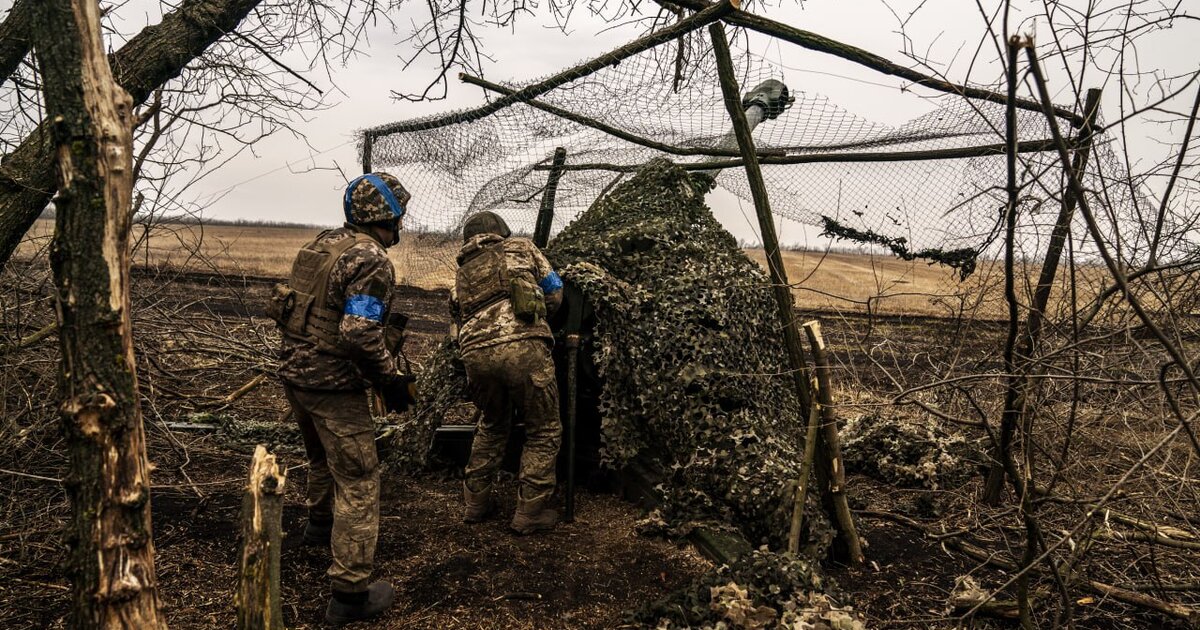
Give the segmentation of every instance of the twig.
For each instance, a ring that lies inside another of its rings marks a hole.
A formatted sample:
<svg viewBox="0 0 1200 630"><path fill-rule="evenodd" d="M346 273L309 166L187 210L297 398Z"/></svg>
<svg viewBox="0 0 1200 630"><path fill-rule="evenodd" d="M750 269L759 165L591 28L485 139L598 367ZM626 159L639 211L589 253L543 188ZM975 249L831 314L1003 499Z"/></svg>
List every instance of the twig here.
<svg viewBox="0 0 1200 630"><path fill-rule="evenodd" d="M45 339L56 332L58 328L57 323L51 323L38 330L20 339L14 344L0 346L0 355L6 354L29 347Z"/></svg>

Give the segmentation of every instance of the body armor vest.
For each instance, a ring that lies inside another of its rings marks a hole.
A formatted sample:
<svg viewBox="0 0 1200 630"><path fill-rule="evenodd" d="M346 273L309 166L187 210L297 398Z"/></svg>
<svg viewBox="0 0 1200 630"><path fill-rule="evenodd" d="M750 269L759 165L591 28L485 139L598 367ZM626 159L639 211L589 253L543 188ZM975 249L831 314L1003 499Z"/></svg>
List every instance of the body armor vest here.
<svg viewBox="0 0 1200 630"><path fill-rule="evenodd" d="M338 354L339 329L342 313L326 306L325 301L328 291L328 282L334 265L347 250L358 242L371 240L369 236L355 232L351 236L330 244L322 242L328 230L302 248L297 255L288 282L276 284L267 308L267 314L278 323L284 335L313 343L321 350L333 354Z"/></svg>
<svg viewBox="0 0 1200 630"><path fill-rule="evenodd" d="M463 319L468 319L488 306L507 298L512 305L514 315L529 324L546 317L546 308L542 291L526 269L509 269L504 241L479 245L459 256L459 268L456 278L456 292Z"/></svg>
<svg viewBox="0 0 1200 630"><path fill-rule="evenodd" d="M509 275L503 241L478 246L461 257L459 269L456 278L456 291L463 318L468 319L486 307L498 301L509 297L510 287Z"/></svg>

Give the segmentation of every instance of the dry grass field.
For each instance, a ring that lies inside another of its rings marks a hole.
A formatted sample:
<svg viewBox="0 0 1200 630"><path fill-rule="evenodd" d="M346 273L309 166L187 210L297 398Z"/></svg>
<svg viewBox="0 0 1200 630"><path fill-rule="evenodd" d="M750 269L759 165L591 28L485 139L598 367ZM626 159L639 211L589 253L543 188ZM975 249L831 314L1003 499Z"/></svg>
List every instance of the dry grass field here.
<svg viewBox="0 0 1200 630"><path fill-rule="evenodd" d="M785 251L783 255L799 308L804 310L945 316L1003 317L1002 268L993 261L981 261L974 275L962 282L954 269L921 261L904 261L893 256L819 251ZM287 275L296 251L322 228L277 226L170 224L156 226L147 238L140 227L134 227L134 265L155 267L172 266L198 271L234 275L281 277ZM440 234L403 232L401 244L388 250L397 270L397 283L427 289L449 288L453 281L458 241ZM47 245L54 225L48 220L39 220L18 250L18 256L29 256ZM1037 267L1023 268L1024 285L1018 292L1029 295L1028 283L1036 277ZM746 254L765 267L765 256L761 249L746 249ZM1086 272L1095 279L1097 269Z"/></svg>
<svg viewBox="0 0 1200 630"><path fill-rule="evenodd" d="M139 225L134 228L134 264L146 266L171 266L234 275L282 277L287 275L297 250L324 228L310 227L231 225L168 224L155 226L147 239ZM396 266L398 284L429 288L447 288L453 281L457 242L448 242L440 235L403 232L400 246L391 248L389 254ZM29 256L48 244L54 222L40 219L18 249L18 256Z"/></svg>

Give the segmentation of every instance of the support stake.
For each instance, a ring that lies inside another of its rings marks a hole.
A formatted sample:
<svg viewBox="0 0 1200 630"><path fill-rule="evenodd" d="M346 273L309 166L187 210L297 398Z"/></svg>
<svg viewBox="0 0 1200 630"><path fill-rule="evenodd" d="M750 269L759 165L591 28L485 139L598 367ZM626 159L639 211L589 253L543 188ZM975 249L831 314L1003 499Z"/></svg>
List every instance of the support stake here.
<svg viewBox="0 0 1200 630"><path fill-rule="evenodd" d="M540 249L545 248L548 242L553 219L556 193L559 182L563 172L563 166L565 161L566 151L562 146L555 149L545 189L542 196L533 239L534 244Z"/></svg>
<svg viewBox="0 0 1200 630"><path fill-rule="evenodd" d="M817 390L818 400L813 405L819 407L821 414L820 447L826 455L822 458L828 465L829 491L838 530L851 562L862 563L864 559L861 543L857 533L846 494L846 484L835 410L833 403L830 364L819 322L814 320L804 324L805 331L811 345L815 376L818 383Z"/></svg>
<svg viewBox="0 0 1200 630"><path fill-rule="evenodd" d="M1070 235L1070 227L1078 201L1073 190L1068 188L1064 195L1059 214L1053 229L1026 322L1021 352L1014 357L1016 364L1011 370L1007 385L1003 418L1008 417L1014 426L1022 426L1026 415L1030 413L1026 408L1026 400L1031 382L1027 374L1027 366L1033 361L1038 348L1044 317L1060 263L1062 252ZM1089 89L1085 106L1085 120L1076 143L1071 168L1077 178L1081 179L1089 157L1101 93L1101 89ZM1004 465L998 450L985 485L984 501L994 505L999 502L1003 488Z"/></svg>
<svg viewBox="0 0 1200 630"><path fill-rule="evenodd" d="M564 521L573 523L575 514L577 424L578 392L578 356L581 339L580 333L584 306L584 295L574 284L567 284L564 288L564 306L568 309L565 330L565 344L567 351L567 415L566 429L567 471Z"/></svg>
<svg viewBox="0 0 1200 630"><path fill-rule="evenodd" d="M364 175L372 172L373 136L369 133L364 133L363 140L362 166Z"/></svg>
<svg viewBox="0 0 1200 630"><path fill-rule="evenodd" d="M742 156L753 199L768 266L768 270L780 320L783 325L786 349L796 391L801 403L802 411L807 415L811 407L811 394L806 376L808 371L793 309L793 298L784 267L767 194L754 144L744 111L724 29L720 23L709 25L709 32L713 42L721 87Z"/></svg>
<svg viewBox="0 0 1200 630"><path fill-rule="evenodd" d="M819 411L820 405L814 404L810 409L801 474L797 485L788 540L788 551L794 554L798 553L800 535L803 523L803 518L807 495L809 479L813 472L813 466L817 442L819 438Z"/></svg>

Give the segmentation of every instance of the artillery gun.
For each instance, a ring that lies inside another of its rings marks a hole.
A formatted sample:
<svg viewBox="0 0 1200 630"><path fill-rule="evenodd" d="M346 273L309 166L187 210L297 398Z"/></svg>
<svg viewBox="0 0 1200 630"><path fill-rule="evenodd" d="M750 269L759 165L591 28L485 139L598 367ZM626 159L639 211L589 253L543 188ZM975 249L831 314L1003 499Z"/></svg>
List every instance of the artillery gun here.
<svg viewBox="0 0 1200 630"><path fill-rule="evenodd" d="M600 199L546 247L546 253L567 282L564 305L550 322L557 338L555 356L558 369L565 434L560 466L570 516L576 476L599 484L613 481L604 468L619 469L621 484L643 499L659 498L653 488L664 482L667 488L691 481L670 478L694 448L725 452L703 466L713 475L739 456L757 452L768 442L771 456L783 454L785 463L756 467L771 474L773 489L745 489L745 496L719 498L736 506L724 519L748 517L759 524L751 528L750 544L757 545L787 526L771 527L765 521L784 520L791 507L785 481L798 475L799 452L804 440L798 402L778 375L786 373L786 358L780 347L769 283L761 268L744 255L731 235L714 219L702 200L720 171L687 172L665 160L657 160ZM748 123L755 127L784 113L793 101L785 84L770 79L743 95ZM473 425L463 424L435 427L431 452L434 458L462 465L469 451ZM687 506L682 487L666 497L681 514L703 512L702 506ZM814 519L810 541L819 548L828 544L828 533ZM514 469L522 435L519 426L512 437L510 466ZM717 141L719 149L737 146L732 131ZM733 371L738 362L755 373L748 375ZM757 473L747 472L746 480L734 483L741 490ZM639 339L636 329L654 332Z"/></svg>

